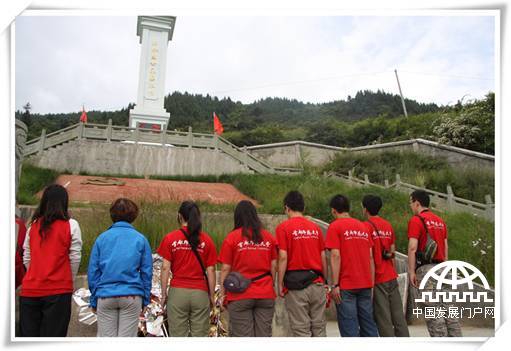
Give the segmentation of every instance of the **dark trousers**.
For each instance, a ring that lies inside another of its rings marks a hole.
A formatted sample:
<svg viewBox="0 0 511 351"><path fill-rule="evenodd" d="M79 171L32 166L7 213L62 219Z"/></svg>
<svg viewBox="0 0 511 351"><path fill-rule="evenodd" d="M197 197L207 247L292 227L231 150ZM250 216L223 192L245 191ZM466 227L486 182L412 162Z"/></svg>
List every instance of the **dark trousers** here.
<svg viewBox="0 0 511 351"><path fill-rule="evenodd" d="M378 337L378 332L377 327L373 317L373 309L371 288L364 289L341 290L341 303L336 305L339 330L342 337Z"/></svg>
<svg viewBox="0 0 511 351"><path fill-rule="evenodd" d="M374 316L378 327L379 335L382 337L410 337L409 332L403 310L403 306L398 284L397 279L392 280L375 285L374 292Z"/></svg>
<svg viewBox="0 0 511 351"><path fill-rule="evenodd" d="M20 297L20 333L22 337L66 337L71 314L71 293L63 294L39 297Z"/></svg>
<svg viewBox="0 0 511 351"><path fill-rule="evenodd" d="M272 299L242 299L244 300L233 301L229 302L227 306L229 317L229 336L234 337L272 337L272 323L274 312L275 301Z"/></svg>

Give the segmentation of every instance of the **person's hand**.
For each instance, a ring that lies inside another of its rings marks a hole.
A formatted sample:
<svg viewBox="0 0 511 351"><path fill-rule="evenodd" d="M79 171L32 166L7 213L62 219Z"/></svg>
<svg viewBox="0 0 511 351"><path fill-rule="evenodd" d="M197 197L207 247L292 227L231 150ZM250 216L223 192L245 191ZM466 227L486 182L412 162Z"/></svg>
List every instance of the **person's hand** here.
<svg viewBox="0 0 511 351"><path fill-rule="evenodd" d="M211 309L215 308L216 306L216 302L213 294L210 298L210 305Z"/></svg>
<svg viewBox="0 0 511 351"><path fill-rule="evenodd" d="M219 299L218 297L218 302L220 309L220 311L225 311L224 301L225 297L225 295L224 294L220 294Z"/></svg>
<svg viewBox="0 0 511 351"><path fill-rule="evenodd" d="M336 304L340 304L341 302L340 290L339 286L337 286L332 288L331 293L330 293L332 298Z"/></svg>
<svg viewBox="0 0 511 351"><path fill-rule="evenodd" d="M159 300L159 304L163 307L165 306L167 300L167 296L164 294L163 293Z"/></svg>
<svg viewBox="0 0 511 351"><path fill-rule="evenodd" d="M417 288L418 288L418 286L416 274L415 272L410 272L408 273L409 277L409 280L411 285Z"/></svg>
<svg viewBox="0 0 511 351"><path fill-rule="evenodd" d="M283 287L280 283L278 286L278 294L280 297L284 297L285 293L284 295Z"/></svg>

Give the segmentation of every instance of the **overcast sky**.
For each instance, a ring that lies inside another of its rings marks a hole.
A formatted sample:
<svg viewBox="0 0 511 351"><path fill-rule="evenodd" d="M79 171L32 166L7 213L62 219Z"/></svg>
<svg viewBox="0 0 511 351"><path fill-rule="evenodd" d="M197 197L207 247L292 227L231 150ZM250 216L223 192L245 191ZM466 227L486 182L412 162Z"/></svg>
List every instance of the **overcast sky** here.
<svg viewBox="0 0 511 351"><path fill-rule="evenodd" d="M166 92L183 91L227 97L246 103L265 97L286 97L314 103L344 99L362 89L381 90L398 94L394 68L398 71L404 95L422 102L449 104L469 94L465 99L482 97L489 91L494 91L494 18L478 16L364 17L243 17L179 16L177 20L173 38L168 47ZM136 35L136 17L19 16L16 21L15 58L16 109L20 109L29 100L35 113L77 112L84 103L87 109L115 110L136 102L140 53L139 39Z"/></svg>

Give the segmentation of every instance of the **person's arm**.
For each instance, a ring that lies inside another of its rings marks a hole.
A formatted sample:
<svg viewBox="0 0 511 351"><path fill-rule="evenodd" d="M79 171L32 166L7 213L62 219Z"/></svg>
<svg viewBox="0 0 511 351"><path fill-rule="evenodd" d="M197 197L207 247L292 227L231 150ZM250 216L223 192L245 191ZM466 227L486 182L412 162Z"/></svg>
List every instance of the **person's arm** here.
<svg viewBox="0 0 511 351"><path fill-rule="evenodd" d="M90 307L95 311L97 304L97 300L96 291L101 273L99 265L99 258L100 252L98 242L98 240L96 240L91 251L89 259L89 263L87 275L88 282L88 286L91 294L90 299Z"/></svg>
<svg viewBox="0 0 511 351"><path fill-rule="evenodd" d="M374 287L375 279L375 265L373 253L373 248L371 248L369 249L370 253L370 262L371 276L372 284Z"/></svg>
<svg viewBox="0 0 511 351"><path fill-rule="evenodd" d="M271 262L271 274L273 282L275 282L276 275L277 269L277 259L272 259Z"/></svg>
<svg viewBox="0 0 511 351"><path fill-rule="evenodd" d="M215 296L216 278L216 274L215 265L206 267L207 276L208 280L207 282L209 287L210 295L210 301L212 308L215 304Z"/></svg>
<svg viewBox="0 0 511 351"><path fill-rule="evenodd" d="M284 295L283 291L284 287L284 276L286 272L287 268L287 251L285 250L279 249L278 268L278 287L279 296L283 297Z"/></svg>
<svg viewBox="0 0 511 351"><path fill-rule="evenodd" d="M418 239L414 238L410 238L409 240L408 249L408 273L410 282L414 287L418 287L417 282L415 270L416 268L416 254L418 246Z"/></svg>
<svg viewBox="0 0 511 351"><path fill-rule="evenodd" d="M326 255L325 250L321 251L321 256L323 272L323 276L325 281L325 284L327 284L328 274L328 267Z"/></svg>
<svg viewBox="0 0 511 351"><path fill-rule="evenodd" d="M69 251L69 257L71 266L73 282L78 272L81 260L82 242L81 234L81 230L79 225L77 221L73 219L70 220L71 236L71 243Z"/></svg>
<svg viewBox="0 0 511 351"><path fill-rule="evenodd" d="M28 270L30 263L31 258L30 253L30 231L31 227L30 226L27 230L27 231L23 245L23 263L26 269L27 270Z"/></svg>
<svg viewBox="0 0 511 351"><path fill-rule="evenodd" d="M162 306L166 306L167 296L167 288L170 272L170 268L171 264L169 263L171 262L164 258L163 257L163 261L161 269L160 277L161 281L160 280L161 286L161 300L160 302Z"/></svg>
<svg viewBox="0 0 511 351"><path fill-rule="evenodd" d="M223 284L226 277L230 272L231 270L231 265L224 263L223 262L221 266L220 277L220 300L221 298L220 304L222 307L223 309L223 302L225 295L225 289Z"/></svg>
<svg viewBox="0 0 511 351"><path fill-rule="evenodd" d="M332 282L333 286L331 291L331 295L333 299L336 304L340 304L341 300L340 295L339 279L340 271L340 261L341 263L340 250L338 249L331 249L330 254L330 262L332 277Z"/></svg>
<svg viewBox="0 0 511 351"><path fill-rule="evenodd" d="M142 307L146 307L150 302L151 289L152 285L153 265L152 253L151 248L147 239L144 239L144 247L142 255L141 260L140 274L144 290L143 305Z"/></svg>
<svg viewBox="0 0 511 351"><path fill-rule="evenodd" d="M445 259L447 262L448 258L448 241L446 237L445 242Z"/></svg>

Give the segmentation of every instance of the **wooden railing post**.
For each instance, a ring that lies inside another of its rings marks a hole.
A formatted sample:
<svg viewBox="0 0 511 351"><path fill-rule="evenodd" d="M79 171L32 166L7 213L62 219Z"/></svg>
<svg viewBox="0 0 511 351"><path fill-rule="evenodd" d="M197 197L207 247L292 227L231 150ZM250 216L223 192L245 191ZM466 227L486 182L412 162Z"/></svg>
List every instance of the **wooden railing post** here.
<svg viewBox="0 0 511 351"><path fill-rule="evenodd" d="M351 181L353 177L353 173L352 170L349 170L348 173L348 179Z"/></svg>
<svg viewBox="0 0 511 351"><path fill-rule="evenodd" d="M365 184L369 185L370 183L369 179L367 174L364 174L364 180Z"/></svg>
<svg viewBox="0 0 511 351"><path fill-rule="evenodd" d="M385 188L389 188L389 181L390 180L386 179L385 178L384 183Z"/></svg>
<svg viewBox="0 0 511 351"><path fill-rule="evenodd" d="M46 129L43 128L41 132L41 134L39 142L39 150L38 152L39 154L43 152L44 150L44 146L46 138Z"/></svg>
<svg viewBox="0 0 511 351"><path fill-rule="evenodd" d="M190 126L189 125L188 129L187 144L188 148L192 148L193 144L193 138L192 127Z"/></svg>
<svg viewBox="0 0 511 351"><path fill-rule="evenodd" d="M109 142L111 141L112 133L112 119L109 119L108 121L108 125L106 131L106 136L107 142Z"/></svg>

